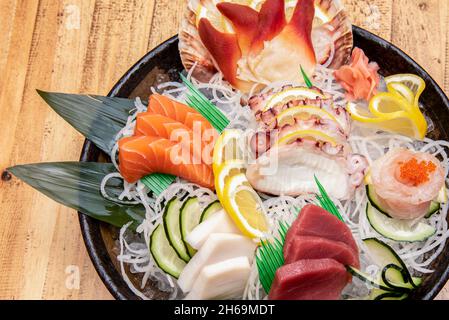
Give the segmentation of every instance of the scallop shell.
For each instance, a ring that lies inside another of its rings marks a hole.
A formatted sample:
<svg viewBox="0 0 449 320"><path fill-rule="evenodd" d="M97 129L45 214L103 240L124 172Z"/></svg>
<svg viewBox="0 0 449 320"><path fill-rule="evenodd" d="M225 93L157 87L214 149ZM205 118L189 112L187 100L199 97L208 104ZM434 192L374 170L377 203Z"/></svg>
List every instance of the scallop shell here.
<svg viewBox="0 0 449 320"><path fill-rule="evenodd" d="M315 6L320 8L330 17L330 21L324 24L315 27L312 33L312 38L319 63L329 68L336 69L344 65L349 63L350 58L353 45L353 41L352 24L344 7L339 0L316 0ZM317 50L320 42L323 37L330 40L327 45L322 46L321 50ZM326 63L332 55L332 61L326 64Z"/></svg>
<svg viewBox="0 0 449 320"><path fill-rule="evenodd" d="M179 31L179 48L181 60L186 70L188 71L196 64L193 75L198 80L204 82L208 82L213 75L218 71L211 56L201 41L196 24L196 13L192 8L199 5L200 1L189 1L189 5L186 7Z"/></svg>
<svg viewBox="0 0 449 320"><path fill-rule="evenodd" d="M319 25L315 25L312 34L312 39L318 61L327 67L336 69L343 65L348 63L353 45L352 25L346 12L343 6L339 0L315 0L315 6L321 8L331 20L329 22ZM195 64L196 66L193 72L193 76L200 81L207 82L217 72L218 68L211 55L205 47L200 39L196 24L197 16L195 8L201 5L211 8L215 8L216 4L223 1L219 0L189 0L188 4L181 23L179 34L179 47L181 59L185 69L189 71ZM332 57L332 61L328 60Z"/></svg>

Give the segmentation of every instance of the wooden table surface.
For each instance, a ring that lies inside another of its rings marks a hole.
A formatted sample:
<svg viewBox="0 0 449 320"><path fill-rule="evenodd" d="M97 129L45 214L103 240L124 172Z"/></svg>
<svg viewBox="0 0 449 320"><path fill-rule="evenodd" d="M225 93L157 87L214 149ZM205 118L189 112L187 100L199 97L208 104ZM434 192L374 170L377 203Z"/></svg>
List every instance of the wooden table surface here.
<svg viewBox="0 0 449 320"><path fill-rule="evenodd" d="M129 67L151 49L177 32L185 0L0 0L0 175L6 167L18 164L52 161L78 160L84 138L45 105L35 92L36 88L60 92L105 94ZM80 232L77 215L74 211L57 204L14 178L3 177L0 181L0 299L112 299L96 273L87 254ZM420 63L449 94L449 0L344 0L355 24L363 27L396 44ZM449 284L439 297L449 299Z"/></svg>

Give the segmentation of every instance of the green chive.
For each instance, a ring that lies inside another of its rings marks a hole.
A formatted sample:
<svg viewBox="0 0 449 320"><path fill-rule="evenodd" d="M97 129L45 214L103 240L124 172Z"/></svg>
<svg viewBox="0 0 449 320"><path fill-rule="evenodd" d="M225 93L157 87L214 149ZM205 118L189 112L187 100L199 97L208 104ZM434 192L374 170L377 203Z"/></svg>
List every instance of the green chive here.
<svg viewBox="0 0 449 320"><path fill-rule="evenodd" d="M320 201L322 207L334 215L340 220L344 222L344 221L336 206L332 201L325 190L321 183L319 181L317 177L315 175L315 181L317 185L321 195L317 197L318 201Z"/></svg>
<svg viewBox="0 0 449 320"><path fill-rule="evenodd" d="M215 129L221 133L228 126L230 122L222 112L193 85L184 75L180 74L182 80L189 90L187 101L188 105L193 108L202 114L211 124Z"/></svg>
<svg viewBox="0 0 449 320"><path fill-rule="evenodd" d="M313 86L313 85L310 79L305 71L302 66L300 67L301 71L304 81L308 88L312 88Z"/></svg>
<svg viewBox="0 0 449 320"><path fill-rule="evenodd" d="M154 173L155 174L148 175L141 179L141 182L147 187L156 195L160 195L163 191L167 189L169 185L173 183L173 182L176 178L175 176L166 174Z"/></svg>

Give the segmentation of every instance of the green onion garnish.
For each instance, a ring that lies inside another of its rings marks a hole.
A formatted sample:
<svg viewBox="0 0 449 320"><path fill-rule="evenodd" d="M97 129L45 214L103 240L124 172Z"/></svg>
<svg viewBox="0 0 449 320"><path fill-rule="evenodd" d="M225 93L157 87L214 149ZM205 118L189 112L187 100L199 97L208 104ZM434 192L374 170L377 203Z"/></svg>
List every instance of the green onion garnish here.
<svg viewBox="0 0 449 320"><path fill-rule="evenodd" d="M184 75L180 74L182 80L189 90L189 93L187 99L187 104L196 110L204 116L219 133L222 133L229 124L231 122L227 118L207 97L196 88L194 84L189 81Z"/></svg>
<svg viewBox="0 0 449 320"><path fill-rule="evenodd" d="M302 66L300 67L303 78L305 82L305 83L309 89L313 87L313 85L310 79L305 71Z"/></svg>

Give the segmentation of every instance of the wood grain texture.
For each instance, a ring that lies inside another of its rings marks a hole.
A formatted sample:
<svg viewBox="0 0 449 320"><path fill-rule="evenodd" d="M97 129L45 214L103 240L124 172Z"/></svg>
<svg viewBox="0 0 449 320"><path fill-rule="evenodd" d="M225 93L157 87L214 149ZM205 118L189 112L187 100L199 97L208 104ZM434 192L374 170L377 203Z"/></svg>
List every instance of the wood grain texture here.
<svg viewBox="0 0 449 320"><path fill-rule="evenodd" d="M149 50L177 32L186 0L1 0L0 5L0 90L0 175L6 167L18 164L48 161L78 160L83 138L45 105L35 92L36 88L54 91L106 94L112 86L128 68ZM0 299L111 299L89 260L80 232L76 213L55 203L14 178L10 179L0 180ZM449 87L449 5L447 0L344 0L354 23L381 36L402 48L422 65L448 93ZM449 298L447 287L438 298ZM78 270L80 280L78 289L74 280Z"/></svg>

